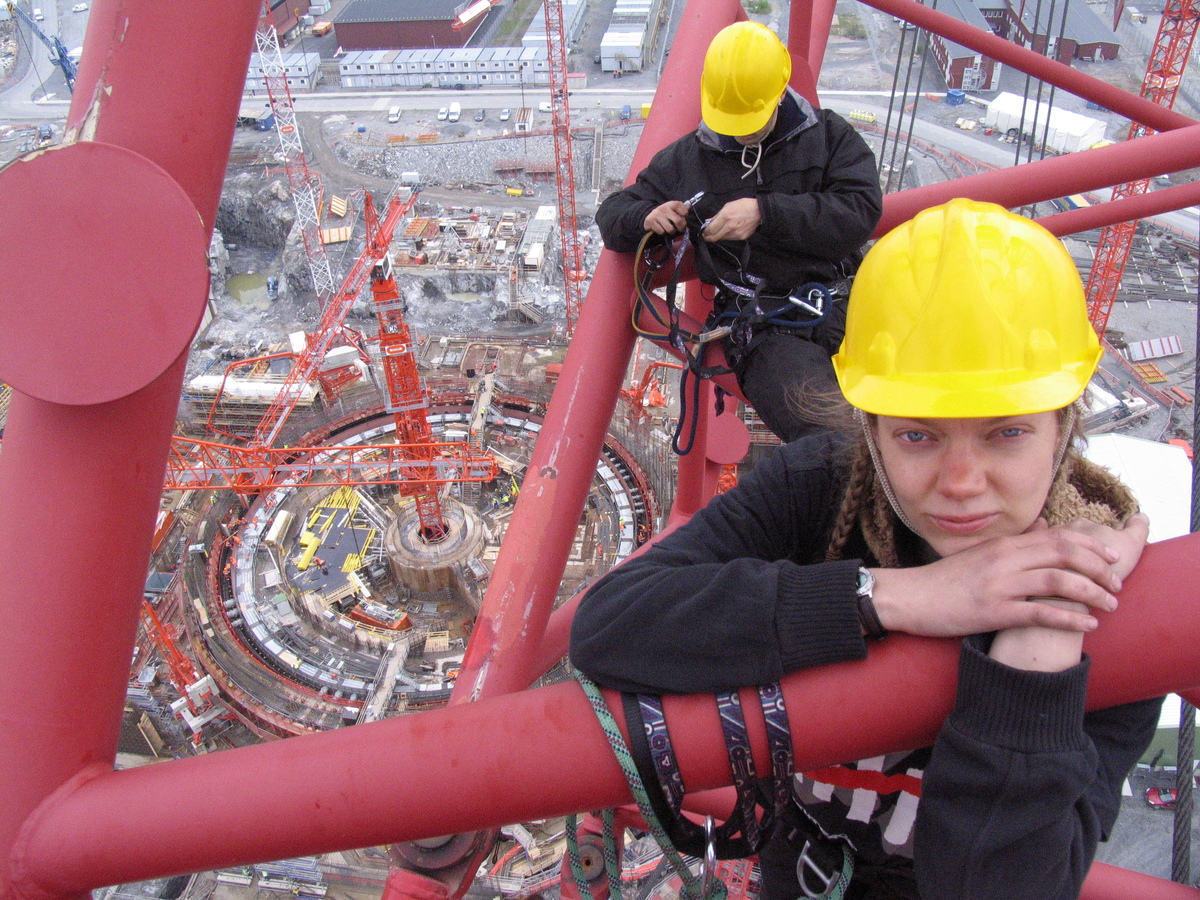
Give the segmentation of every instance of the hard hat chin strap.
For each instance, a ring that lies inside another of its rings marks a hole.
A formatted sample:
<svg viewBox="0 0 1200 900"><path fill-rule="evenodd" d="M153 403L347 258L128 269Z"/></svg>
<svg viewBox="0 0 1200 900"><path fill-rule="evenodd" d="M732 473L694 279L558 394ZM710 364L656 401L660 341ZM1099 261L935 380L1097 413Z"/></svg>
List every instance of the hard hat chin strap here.
<svg viewBox="0 0 1200 900"><path fill-rule="evenodd" d="M882 462L873 430L869 418L863 410L855 408L855 415L858 420L863 432L879 483L893 511L901 522L911 531L915 534L920 534L899 505Z"/></svg>

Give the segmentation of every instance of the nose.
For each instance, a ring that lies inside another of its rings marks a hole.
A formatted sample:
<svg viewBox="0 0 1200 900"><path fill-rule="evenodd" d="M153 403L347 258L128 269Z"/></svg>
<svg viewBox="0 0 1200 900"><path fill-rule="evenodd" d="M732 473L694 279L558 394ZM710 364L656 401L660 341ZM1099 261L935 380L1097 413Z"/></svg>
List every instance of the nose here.
<svg viewBox="0 0 1200 900"><path fill-rule="evenodd" d="M938 472L937 487L940 493L952 499L964 499L976 496L985 490L987 482L987 473L983 458L970 441L951 440L943 453Z"/></svg>

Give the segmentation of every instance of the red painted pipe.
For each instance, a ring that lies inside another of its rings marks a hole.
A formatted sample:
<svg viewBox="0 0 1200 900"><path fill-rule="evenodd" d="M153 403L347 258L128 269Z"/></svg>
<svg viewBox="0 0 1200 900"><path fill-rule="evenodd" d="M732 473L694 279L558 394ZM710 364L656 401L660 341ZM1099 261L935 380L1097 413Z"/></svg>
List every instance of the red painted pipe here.
<svg viewBox="0 0 1200 900"><path fill-rule="evenodd" d="M1200 124L1097 149L1056 157L891 194L885 197L883 216L875 232L876 237L886 233L921 210L956 197L967 197L994 202L1008 208L1016 208L1029 203L1129 182L1167 172L1179 171L1200 165ZM1098 222L1107 216L1122 222L1125 213L1102 213L1110 204L1100 204L1094 217ZM1184 191L1169 195L1172 202L1181 202Z"/></svg>
<svg viewBox="0 0 1200 900"><path fill-rule="evenodd" d="M805 3L790 3L788 42L791 51L804 57L814 77L821 70L836 7L836 0L812 0L811 4Z"/></svg>
<svg viewBox="0 0 1200 900"><path fill-rule="evenodd" d="M1197 900L1200 896L1200 889L1099 862L1094 862L1085 880L1079 900L1130 900L1135 897L1141 900Z"/></svg>
<svg viewBox="0 0 1200 900"><path fill-rule="evenodd" d="M524 689L533 680L533 660L556 595L636 337L629 323L628 298L633 281L631 255L604 251L600 259L537 442L456 683L453 703ZM692 1L683 13L670 60L629 172L631 181L658 148L695 127L699 117L699 74L704 51L714 34L744 11L736 0Z"/></svg>
<svg viewBox="0 0 1200 900"><path fill-rule="evenodd" d="M1121 222L1150 217L1200 204L1200 181L1129 196L1095 205L1058 213L1037 219L1039 223L1058 236L1076 233Z"/></svg>
<svg viewBox="0 0 1200 900"><path fill-rule="evenodd" d="M1165 131L1197 124L1194 120L1183 114L1116 87L982 29L977 28L912 0L862 0L863 4L894 16L898 16L1002 63L1029 74L1159 131Z"/></svg>
<svg viewBox="0 0 1200 900"><path fill-rule="evenodd" d="M98 776L54 796L30 822L18 851L14 882L17 899L75 895L89 888L192 871L434 836L624 804L630 800L621 772L580 689L570 683L365 725ZM870 659L795 673L784 680L786 702L794 725L798 769L810 769L930 742L952 702L959 642L896 635L872 647ZM1200 638L1200 621L1190 613L1200 596L1200 535L1150 545L1120 594L1121 604L1084 643L1093 660L1089 706L1110 705L1200 684L1200 658L1192 649ZM667 697L666 709L683 777L692 791L725 786L731 781L718 718L711 696ZM764 772L767 754L760 716L748 713L752 747Z"/></svg>
<svg viewBox="0 0 1200 900"><path fill-rule="evenodd" d="M198 41L193 20L157 0L98 0L94 3L63 144L13 163L1 173L6 212L14 195L23 201L35 183L43 195L33 231L5 229L7 265L0 280L0 318L5 335L16 339L0 349L0 376L14 386L0 466L0 779L5 791L0 810L0 888L7 886L9 852L24 821L46 796L87 766L112 767L144 581L190 334L206 298L207 268L204 253L216 211L257 16L257 0L222 4L222 29ZM56 341L41 343L38 329L48 321L58 330ZM150 247L129 237L148 224ZM61 378L43 365L58 352ZM87 372L74 371L82 357L90 362ZM35 307L43 321L24 318Z"/></svg>

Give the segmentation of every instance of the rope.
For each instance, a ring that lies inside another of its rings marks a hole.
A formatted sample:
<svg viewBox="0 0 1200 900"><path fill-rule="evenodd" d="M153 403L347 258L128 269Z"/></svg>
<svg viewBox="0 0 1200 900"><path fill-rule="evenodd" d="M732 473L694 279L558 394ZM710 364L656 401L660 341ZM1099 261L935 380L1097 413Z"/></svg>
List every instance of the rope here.
<svg viewBox="0 0 1200 900"><path fill-rule="evenodd" d="M689 900L726 900L727 892L725 885L718 879L712 879L712 891L706 896L703 892L703 885L671 843L652 808L643 783L627 745L598 687L581 672L576 677L589 700L621 768L642 816L669 864L682 881L682 895ZM577 877L577 884L582 877L582 864ZM574 828L568 828L569 835Z"/></svg>
<svg viewBox="0 0 1200 900"><path fill-rule="evenodd" d="M1181 699L1179 732L1177 742L1176 801L1175 805L1172 856L1172 880L1178 883L1188 884L1191 880L1190 861L1194 774L1194 738L1196 707L1187 701Z"/></svg>

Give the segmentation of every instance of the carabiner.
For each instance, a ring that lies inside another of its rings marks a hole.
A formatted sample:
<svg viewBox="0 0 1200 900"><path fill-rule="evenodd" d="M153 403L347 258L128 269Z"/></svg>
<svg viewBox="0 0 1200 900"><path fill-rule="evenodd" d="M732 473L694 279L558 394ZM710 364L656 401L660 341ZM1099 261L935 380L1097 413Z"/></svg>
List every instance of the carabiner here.
<svg viewBox="0 0 1200 900"><path fill-rule="evenodd" d="M706 816L704 827L705 833L705 851L703 863L703 870L701 884L701 899L706 900L711 896L711 889L716 876L715 872L717 859L714 842L714 825L712 816Z"/></svg>

